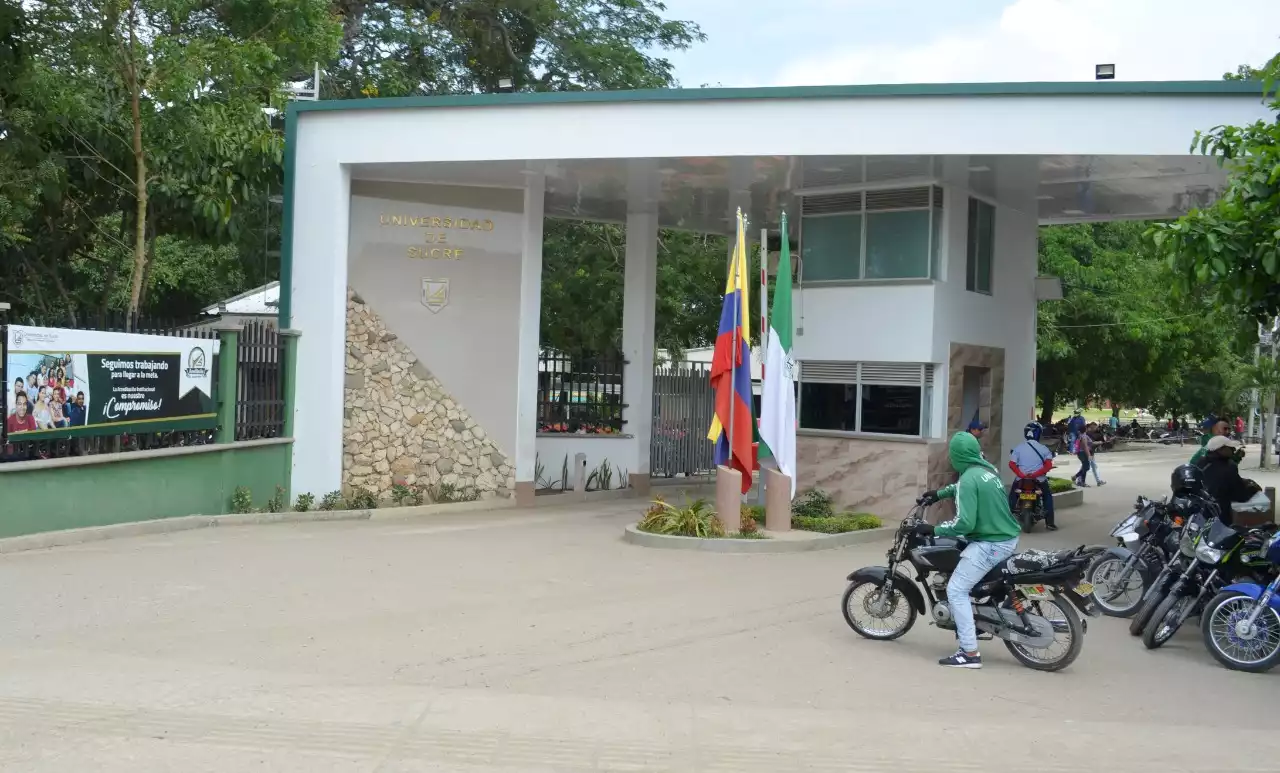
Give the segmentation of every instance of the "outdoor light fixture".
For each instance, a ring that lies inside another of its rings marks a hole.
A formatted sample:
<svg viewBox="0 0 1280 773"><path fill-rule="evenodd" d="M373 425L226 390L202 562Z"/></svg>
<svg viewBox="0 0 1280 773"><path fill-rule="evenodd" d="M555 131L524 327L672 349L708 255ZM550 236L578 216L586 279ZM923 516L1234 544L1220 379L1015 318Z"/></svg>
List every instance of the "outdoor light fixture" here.
<svg viewBox="0 0 1280 773"><path fill-rule="evenodd" d="M1095 80L1111 80L1115 79L1116 72L1116 68L1114 64L1099 64L1095 66Z"/></svg>
<svg viewBox="0 0 1280 773"><path fill-rule="evenodd" d="M498 79L498 90L502 92L512 92L514 89L513 79L509 77L502 77Z"/></svg>

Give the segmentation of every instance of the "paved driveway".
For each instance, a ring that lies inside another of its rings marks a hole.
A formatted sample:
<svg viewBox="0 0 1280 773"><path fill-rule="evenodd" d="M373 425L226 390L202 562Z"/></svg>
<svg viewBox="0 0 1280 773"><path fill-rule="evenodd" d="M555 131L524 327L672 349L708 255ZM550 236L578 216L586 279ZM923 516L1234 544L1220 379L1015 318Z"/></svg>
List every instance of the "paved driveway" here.
<svg viewBox="0 0 1280 773"><path fill-rule="evenodd" d="M952 636L922 622L898 643L864 642L846 627L838 608L847 572L882 560L886 544L800 555L705 555L644 549L620 542L637 503L583 509L475 515L405 521L218 528L0 557L0 769L8 771L749 771L1196 770L1272 770L1280 745L1273 728L1279 675L1236 674L1216 666L1191 628L1158 653L1146 652L1117 619L1093 620L1081 659L1061 674L1040 674L1020 667L997 642L986 646L987 667L979 672L942 670L933 661L953 646ZM1090 490L1088 507L1062 513L1062 531L1025 538L1028 548L1099 542L1138 492L1163 494L1177 450L1103 456L1107 488Z"/></svg>

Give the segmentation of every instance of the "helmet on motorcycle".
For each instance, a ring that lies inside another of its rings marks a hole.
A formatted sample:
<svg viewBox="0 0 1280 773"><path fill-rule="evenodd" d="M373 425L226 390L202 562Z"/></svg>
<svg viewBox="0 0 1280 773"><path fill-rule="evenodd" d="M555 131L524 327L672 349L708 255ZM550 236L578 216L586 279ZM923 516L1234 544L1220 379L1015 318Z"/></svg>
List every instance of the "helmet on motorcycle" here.
<svg viewBox="0 0 1280 773"><path fill-rule="evenodd" d="M1027 440L1032 440L1039 441L1041 437L1043 426L1038 422L1033 421L1024 426L1024 438Z"/></svg>
<svg viewBox="0 0 1280 773"><path fill-rule="evenodd" d="M1175 468L1171 475L1171 489L1174 494L1189 494L1202 492L1204 487L1203 475L1200 469L1192 465L1184 464Z"/></svg>

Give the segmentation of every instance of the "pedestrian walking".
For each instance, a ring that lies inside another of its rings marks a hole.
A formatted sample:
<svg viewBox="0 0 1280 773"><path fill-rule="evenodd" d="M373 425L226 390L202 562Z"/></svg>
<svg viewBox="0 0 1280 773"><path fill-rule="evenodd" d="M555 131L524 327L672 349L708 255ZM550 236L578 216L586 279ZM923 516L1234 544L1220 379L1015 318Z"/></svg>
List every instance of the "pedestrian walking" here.
<svg viewBox="0 0 1280 773"><path fill-rule="evenodd" d="M1081 464L1081 468L1072 478L1079 487L1088 487L1087 477L1092 469L1096 483L1100 486L1106 483L1101 479L1095 465L1092 433L1096 428L1096 424L1090 422L1076 440L1075 453Z"/></svg>

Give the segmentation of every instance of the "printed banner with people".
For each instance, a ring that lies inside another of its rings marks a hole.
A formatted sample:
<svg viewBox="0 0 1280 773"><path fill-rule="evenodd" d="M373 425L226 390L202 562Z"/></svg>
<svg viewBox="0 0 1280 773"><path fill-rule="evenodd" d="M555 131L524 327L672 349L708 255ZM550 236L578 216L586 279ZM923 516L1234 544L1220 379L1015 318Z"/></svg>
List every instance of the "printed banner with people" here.
<svg viewBox="0 0 1280 773"><path fill-rule="evenodd" d="M26 439L49 439L76 436L213 428L217 421L213 390L213 366L218 350L218 340L207 339L10 325L7 331L5 361L5 433L12 442L20 433Z"/></svg>

